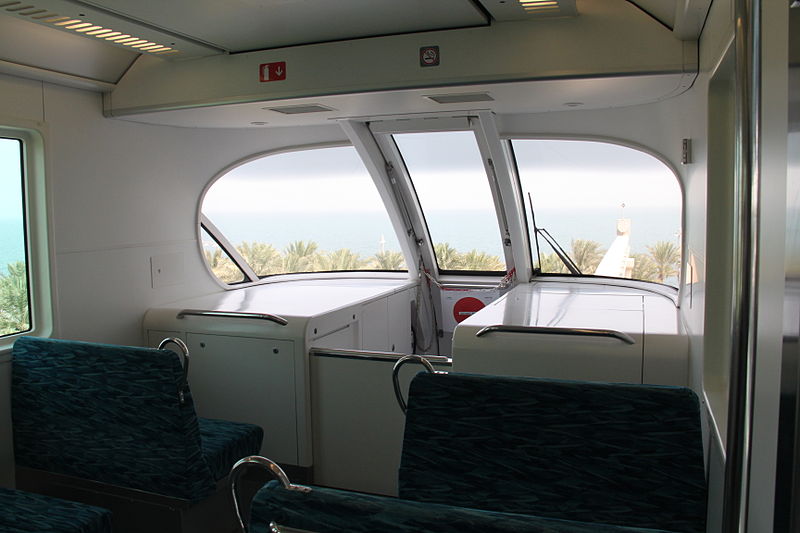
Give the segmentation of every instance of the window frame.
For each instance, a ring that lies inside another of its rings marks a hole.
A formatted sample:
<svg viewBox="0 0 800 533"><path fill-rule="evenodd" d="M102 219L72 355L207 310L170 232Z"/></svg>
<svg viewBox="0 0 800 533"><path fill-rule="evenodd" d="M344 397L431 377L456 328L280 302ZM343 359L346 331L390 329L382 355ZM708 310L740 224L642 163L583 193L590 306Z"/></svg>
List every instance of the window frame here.
<svg viewBox="0 0 800 533"><path fill-rule="evenodd" d="M680 191L681 203L680 228L681 235L685 235L686 212L686 193L684 184L681 178L681 174L671 161L659 153L646 146L633 142L617 138L590 135L538 134L509 133L501 135L501 139L509 155L509 164L513 166L513 174L518 186L522 208L520 215L527 228L530 214L529 207L525 201L520 175L512 141L519 140L564 141L593 142L614 145L634 150L648 155L659 161L671 172ZM534 260L533 252L537 238L531 234L528 245L528 254L533 265L534 269L531 280L540 279L544 277L584 279L611 282L617 281L651 285L666 289L672 298L678 294L683 285L686 274L687 253L688 247L684 239L681 239L681 263L678 275L677 287L654 281L589 274L555 273L541 272L541 266L538 259Z"/></svg>
<svg viewBox="0 0 800 533"><path fill-rule="evenodd" d="M204 201L208 192L218 180L237 168L257 160L282 154L329 148L346 147L357 149L351 142L343 141L339 142L328 142L286 146L255 153L236 161L225 167L211 178L204 188L199 198L196 214L196 228L198 243L198 252L207 271L216 284L228 291L258 285L305 279L409 279L410 270L349 270L283 273L259 276L238 252L235 247L202 211ZM217 277L204 257L202 241L204 232L210 236L244 275L244 281L229 284L224 282ZM408 266L408 257L404 252L404 257ZM359 153L358 158L366 165ZM388 207L384 204L389 216Z"/></svg>
<svg viewBox="0 0 800 533"><path fill-rule="evenodd" d="M28 291L30 329L0 337L0 357L7 353L17 338L24 336L48 337L53 334L54 324L53 290L52 283L53 277L51 259L53 252L49 237L50 231L48 189L46 170L45 137L41 124L32 122L0 118L0 137L21 141L22 202L23 206L24 234Z"/></svg>

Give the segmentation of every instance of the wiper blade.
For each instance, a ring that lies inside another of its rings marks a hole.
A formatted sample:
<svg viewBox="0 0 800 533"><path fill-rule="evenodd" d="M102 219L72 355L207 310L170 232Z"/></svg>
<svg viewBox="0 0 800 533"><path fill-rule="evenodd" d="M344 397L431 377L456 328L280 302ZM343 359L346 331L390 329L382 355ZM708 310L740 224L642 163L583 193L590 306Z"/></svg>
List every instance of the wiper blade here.
<svg viewBox="0 0 800 533"><path fill-rule="evenodd" d="M581 271L577 265L569 256L551 234L544 228L535 228L535 231L543 236L548 243L570 272L574 275L582 275Z"/></svg>
<svg viewBox="0 0 800 533"><path fill-rule="evenodd" d="M534 229L534 233L539 270L541 274L541 256L538 237L541 234L562 262L573 275L582 275L581 271L575 263L564 250L552 235L544 228L537 227L531 194L528 191L528 197L532 224Z"/></svg>

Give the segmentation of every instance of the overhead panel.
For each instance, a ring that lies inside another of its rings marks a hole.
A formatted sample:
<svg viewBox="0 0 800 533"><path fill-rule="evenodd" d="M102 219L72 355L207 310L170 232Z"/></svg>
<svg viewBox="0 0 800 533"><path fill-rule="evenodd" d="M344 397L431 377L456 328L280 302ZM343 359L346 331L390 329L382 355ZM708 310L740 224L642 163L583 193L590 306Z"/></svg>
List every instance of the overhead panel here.
<svg viewBox="0 0 800 533"><path fill-rule="evenodd" d="M357 38L485 25L489 23L484 12L470 0L215 0L137 0L83 0L82 2L143 22L154 27L166 28L175 33L193 37L232 53Z"/></svg>
<svg viewBox="0 0 800 533"><path fill-rule="evenodd" d="M683 1L669 0L627 0L631 3L635 5L644 11L664 25L672 29L674 29L677 3L683 4ZM688 4L691 2L684 2Z"/></svg>

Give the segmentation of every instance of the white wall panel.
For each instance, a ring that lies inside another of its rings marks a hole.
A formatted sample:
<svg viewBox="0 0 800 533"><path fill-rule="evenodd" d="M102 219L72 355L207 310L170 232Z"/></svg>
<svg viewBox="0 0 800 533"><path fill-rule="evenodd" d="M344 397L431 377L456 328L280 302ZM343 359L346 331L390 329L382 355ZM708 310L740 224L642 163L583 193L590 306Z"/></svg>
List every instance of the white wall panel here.
<svg viewBox="0 0 800 533"><path fill-rule="evenodd" d="M141 343L141 318L148 307L182 298L221 290L206 271L197 245L196 218L198 200L206 184L222 169L253 154L284 146L344 140L338 125L307 130L207 130L151 126L103 118L100 94L0 75L0 115L34 121L45 119L48 187L52 202L52 221L57 285L58 336L108 342ZM185 282L153 290L150 275L150 257L182 253Z"/></svg>

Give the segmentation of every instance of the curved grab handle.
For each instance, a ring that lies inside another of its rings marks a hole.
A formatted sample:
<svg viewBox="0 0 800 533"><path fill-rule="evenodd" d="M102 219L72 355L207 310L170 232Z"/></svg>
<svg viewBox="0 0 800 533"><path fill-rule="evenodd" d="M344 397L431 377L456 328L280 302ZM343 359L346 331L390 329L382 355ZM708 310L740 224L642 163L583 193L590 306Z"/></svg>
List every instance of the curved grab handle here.
<svg viewBox="0 0 800 533"><path fill-rule="evenodd" d="M555 327L531 326L492 325L483 328L476 333L476 337L480 337L493 332L524 333L537 334L584 336L614 338L631 345L635 344L635 340L630 336L624 333L614 330L586 328L569 328Z"/></svg>
<svg viewBox="0 0 800 533"><path fill-rule="evenodd" d="M185 404L185 395L188 388L188 378L189 364L190 360L188 347L182 339L174 337L164 338L159 344L158 347L159 350L163 349L170 344L175 344L181 350L183 357L183 383L179 392L179 398L181 405Z"/></svg>
<svg viewBox="0 0 800 533"><path fill-rule="evenodd" d="M288 320L280 316L264 313L254 313L230 311L216 311L192 309L183 309L175 317L181 319L187 316L217 317L226 318L237 318L250 319L265 320L273 322L283 326L288 325Z"/></svg>
<svg viewBox="0 0 800 533"><path fill-rule="evenodd" d="M395 394L399 405L403 413L405 414L407 410L407 405L402 396L402 392L400 388L399 379L399 370L406 362L414 361L422 364L429 373L438 373L430 362L426 358L419 355L406 355L397 360L393 367L392 376Z"/></svg>
<svg viewBox="0 0 800 533"><path fill-rule="evenodd" d="M267 470L280 482L284 489L304 493L308 493L312 491L310 487L291 483L287 475L279 465L270 459L260 456L248 456L235 463L231 470L228 483L231 496L232 496L235 512L241 532L247 533L249 529L249 524L245 524L240 511L236 486L244 470L250 465L255 465L263 468Z"/></svg>

